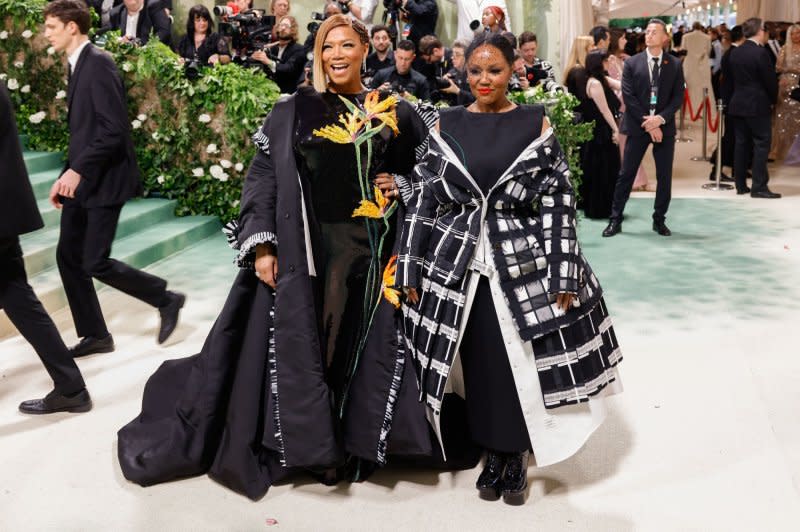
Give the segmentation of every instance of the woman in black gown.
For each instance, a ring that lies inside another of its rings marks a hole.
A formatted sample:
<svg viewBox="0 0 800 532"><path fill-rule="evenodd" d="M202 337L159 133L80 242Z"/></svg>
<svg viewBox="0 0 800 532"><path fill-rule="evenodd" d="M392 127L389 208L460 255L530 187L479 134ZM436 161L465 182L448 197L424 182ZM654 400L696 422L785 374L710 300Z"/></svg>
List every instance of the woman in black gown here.
<svg viewBox="0 0 800 532"><path fill-rule="evenodd" d="M200 354L184 359L165 362L145 386L142 413L119 431L119 460L125 477L143 486L205 472L230 488L256 500L291 470L301 468L328 474L347 462L350 479L358 480L375 465L384 465L387 454L430 455L431 438L418 397L412 367L398 334L399 312L382 294L381 278L394 247L393 220L378 213L375 218L353 216L355 209L366 202L391 213L392 204L411 192L404 177L412 171L416 150L428 136L427 113L403 101L392 103L388 95L366 94L360 82L360 68L368 50L368 33L360 23L344 16L333 16L322 25L316 38L315 88L308 87L278 102L254 137L258 150L245 181L239 221L229 237L239 251L237 261L241 270ZM362 126L376 134L361 145L360 173L353 142L323 132L339 125L339 117L356 109L371 116ZM372 178L383 194L361 188L359 175Z"/></svg>
<svg viewBox="0 0 800 532"><path fill-rule="evenodd" d="M621 160L618 147L618 133L617 118L621 104L607 81L608 55L606 51L593 51L588 54L586 60L586 76L585 85L577 92L581 103L580 108L584 122L594 121L593 137L581 146L581 167L583 171L583 179L581 187L582 206L586 217L596 219L606 219L610 216L616 182L620 169Z"/></svg>
<svg viewBox="0 0 800 532"><path fill-rule="evenodd" d="M176 47L176 52L185 61L197 60L200 65L207 66L219 63L224 64L230 62L231 56L227 42L219 33L213 32L214 24L210 13L204 5L195 5L189 11L187 18L186 33Z"/></svg>
<svg viewBox="0 0 800 532"><path fill-rule="evenodd" d="M566 160L540 106L516 106L506 96L513 60L513 50L504 36L478 35L466 52L468 80L476 102L468 107L442 110L438 133L431 132L428 150L415 169L412 195L408 202L398 257L397 282L407 293L408 303L403 306L405 335L417 372L420 388L435 429L452 413L440 401L450 385L465 395L469 433L473 441L487 450L486 464L476 483L482 497L521 505L527 490L526 470L530 452L539 467L563 460L576 452L605 417L603 396L620 390L615 364L622 358L598 282L580 250L576 236L575 201Z"/></svg>

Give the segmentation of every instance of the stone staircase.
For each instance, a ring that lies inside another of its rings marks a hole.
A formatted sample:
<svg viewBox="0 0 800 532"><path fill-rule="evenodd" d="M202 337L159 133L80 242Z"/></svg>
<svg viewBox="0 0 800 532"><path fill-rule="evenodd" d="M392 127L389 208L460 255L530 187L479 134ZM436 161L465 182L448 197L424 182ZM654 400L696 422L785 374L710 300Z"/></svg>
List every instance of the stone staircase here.
<svg viewBox="0 0 800 532"><path fill-rule="evenodd" d="M176 253L209 237L218 235L220 224L217 218L209 216L174 217L176 201L172 200L149 198L132 200L125 205L121 213L111 256L138 268L143 268ZM29 282L50 314L66 306L67 302L56 265L56 247L59 235L60 211L52 207L47 198L50 187L60 173L63 163L61 153L37 152L25 150L23 154L45 227L35 232L22 236L21 241ZM16 329L11 325L4 312L0 310L0 338L16 333ZM26 147L26 137L20 136L21 144ZM94 282L98 288L104 287L100 282Z"/></svg>

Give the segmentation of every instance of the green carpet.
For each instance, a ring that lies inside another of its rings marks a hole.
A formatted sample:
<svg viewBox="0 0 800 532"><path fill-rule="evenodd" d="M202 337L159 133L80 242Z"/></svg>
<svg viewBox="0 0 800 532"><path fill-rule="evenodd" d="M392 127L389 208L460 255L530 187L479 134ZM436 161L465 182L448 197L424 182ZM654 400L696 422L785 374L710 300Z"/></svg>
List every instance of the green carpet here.
<svg viewBox="0 0 800 532"><path fill-rule="evenodd" d="M679 328L697 328L723 315L740 319L773 316L800 308L800 302L790 297L796 280L796 265L792 264L780 236L787 227L778 225L764 204L755 205L734 200L673 199L666 220L674 235L670 237L661 237L651 230L653 198L632 198L626 208L623 232L612 238L600 237L607 221L583 219L579 220L579 236L584 252L600 281L612 314L618 322L643 322L665 319L684 322Z"/></svg>

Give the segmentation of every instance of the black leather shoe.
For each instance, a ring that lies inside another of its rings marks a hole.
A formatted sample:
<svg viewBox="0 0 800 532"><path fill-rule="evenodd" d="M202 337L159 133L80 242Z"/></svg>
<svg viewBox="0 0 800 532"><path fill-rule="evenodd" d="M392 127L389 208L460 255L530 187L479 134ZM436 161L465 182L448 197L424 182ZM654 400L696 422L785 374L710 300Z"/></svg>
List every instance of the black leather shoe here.
<svg viewBox="0 0 800 532"><path fill-rule="evenodd" d="M663 221L653 221L653 230L662 236L671 236L672 233Z"/></svg>
<svg viewBox="0 0 800 532"><path fill-rule="evenodd" d="M86 388L71 396L62 395L54 390L41 399L37 399L25 401L19 405L19 409L22 413L38 415L60 412L66 412L77 413L88 412L92 407L92 401Z"/></svg>
<svg viewBox="0 0 800 532"><path fill-rule="evenodd" d="M720 177L720 182L734 182L734 179L723 172L721 172ZM715 170L713 168L709 176L709 180L715 182L716 180Z"/></svg>
<svg viewBox="0 0 800 532"><path fill-rule="evenodd" d="M112 335L108 334L105 338L98 338L90 336L85 337L80 340L79 343L69 349L70 354L75 358L83 357L93 354L114 352L115 347Z"/></svg>
<svg viewBox="0 0 800 532"><path fill-rule="evenodd" d="M184 306L186 298L185 294L174 292L166 292L170 302L159 308L159 312L161 317L161 324L157 340L159 344L164 343L174 331L178 323L180 309Z"/></svg>
<svg viewBox="0 0 800 532"><path fill-rule="evenodd" d="M752 192L751 195L752 198L771 199L777 199L782 197L782 194L772 192L768 190L762 190L764 191Z"/></svg>
<svg viewBox="0 0 800 532"><path fill-rule="evenodd" d="M737 195L749 194L751 191L750 187L745 187L741 189L737 189Z"/></svg>
<svg viewBox="0 0 800 532"><path fill-rule="evenodd" d="M608 225L602 233L602 237L611 237L621 232L621 223L614 221L610 221Z"/></svg>
<svg viewBox="0 0 800 532"><path fill-rule="evenodd" d="M514 454L507 458L506 466L502 481L503 485L502 494L505 503L511 505L524 505L527 494L527 482L528 452Z"/></svg>
<svg viewBox="0 0 800 532"><path fill-rule="evenodd" d="M479 491L480 498L486 500L495 501L499 499L502 488L502 479L506 461L505 457L499 453L489 451L487 454L486 463L476 483L476 487Z"/></svg>

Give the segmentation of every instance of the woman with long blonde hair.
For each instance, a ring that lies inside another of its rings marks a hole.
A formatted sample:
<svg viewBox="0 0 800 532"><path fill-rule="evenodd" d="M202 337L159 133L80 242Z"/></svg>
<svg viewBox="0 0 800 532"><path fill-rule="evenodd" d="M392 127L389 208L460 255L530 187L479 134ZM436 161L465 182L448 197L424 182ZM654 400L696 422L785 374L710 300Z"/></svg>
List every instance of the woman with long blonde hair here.
<svg viewBox="0 0 800 532"><path fill-rule="evenodd" d="M781 160L785 158L794 140L800 133L800 101L793 99L790 94L792 90L800 87L800 24L796 23L788 28L786 43L781 49L776 64L776 69L780 76L778 100L775 110L770 158Z"/></svg>
<svg viewBox="0 0 800 532"><path fill-rule="evenodd" d="M361 84L360 71L369 49L368 33L361 23L337 14L324 21L316 36L313 84L278 102L253 138L257 151L245 180L238 223L231 227L229 237L238 254L236 262L240 270L224 306L199 355L165 363L146 383L142 414L119 431L119 459L125 477L143 486L208 472L218 482L255 500L264 495L271 484L293 470L309 470L324 482L332 484L344 476L358 481L387 461L388 449L403 455L430 455L431 442L413 377L406 378L412 367L398 333L397 294L388 288L393 284L394 213L402 208L402 198L411 192L406 178L429 131L421 111L387 93L368 93Z"/></svg>

